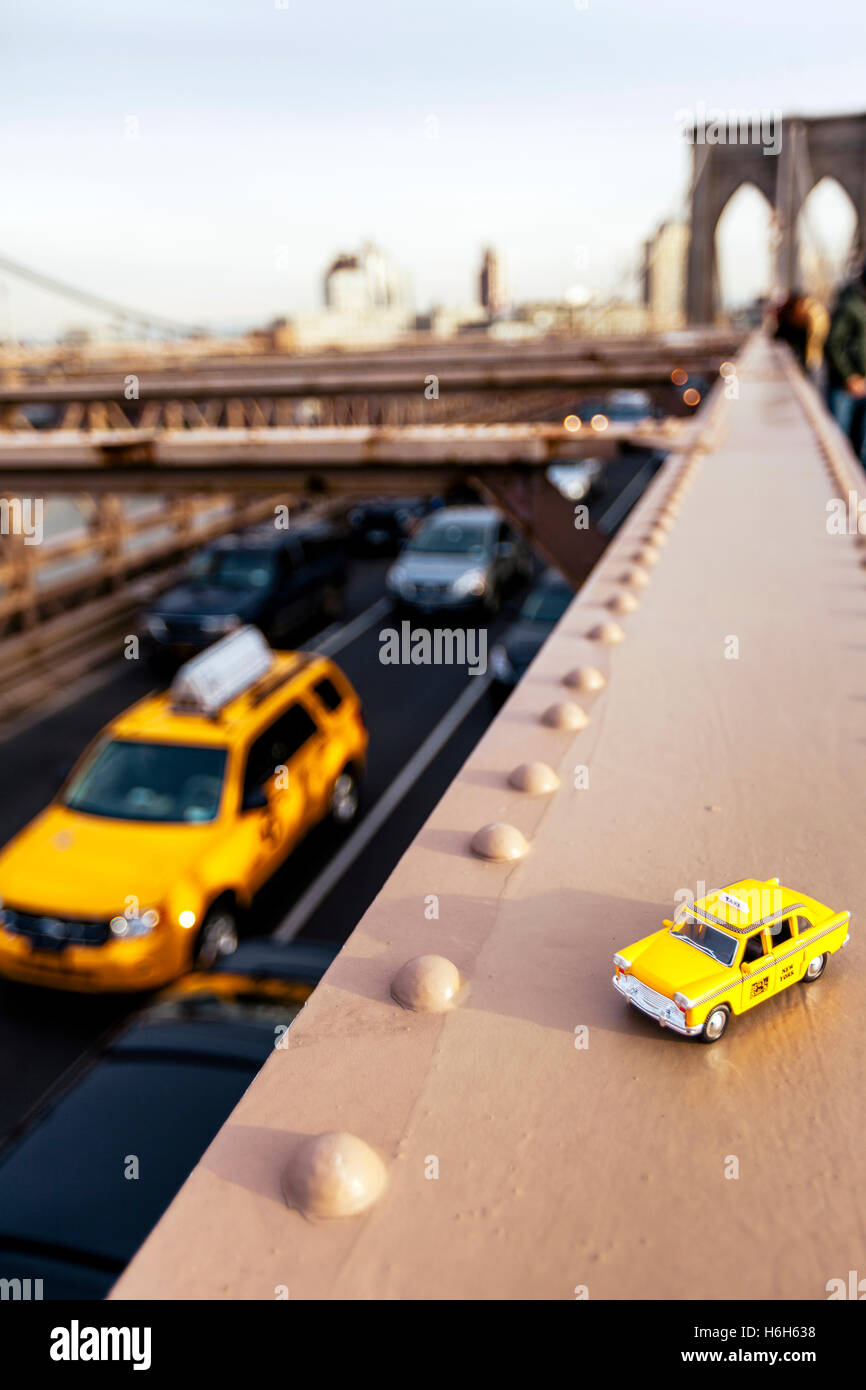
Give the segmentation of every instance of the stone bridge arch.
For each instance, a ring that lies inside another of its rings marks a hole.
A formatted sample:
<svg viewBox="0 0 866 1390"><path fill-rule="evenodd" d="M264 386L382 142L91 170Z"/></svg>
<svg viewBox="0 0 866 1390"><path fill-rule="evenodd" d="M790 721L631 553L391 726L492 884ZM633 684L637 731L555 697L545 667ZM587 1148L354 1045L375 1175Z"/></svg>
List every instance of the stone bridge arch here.
<svg viewBox="0 0 866 1390"><path fill-rule="evenodd" d="M718 121L703 120L692 124L687 133L693 146L690 237L686 299L687 319L692 323L712 323L716 307L715 233L718 221L729 200L741 185L751 183L764 193L775 213L775 289L788 292L798 280L798 212L813 188L826 176L833 177L850 196L858 217L858 253L864 253L866 243L866 113L848 116L798 117L746 121L731 114Z"/></svg>

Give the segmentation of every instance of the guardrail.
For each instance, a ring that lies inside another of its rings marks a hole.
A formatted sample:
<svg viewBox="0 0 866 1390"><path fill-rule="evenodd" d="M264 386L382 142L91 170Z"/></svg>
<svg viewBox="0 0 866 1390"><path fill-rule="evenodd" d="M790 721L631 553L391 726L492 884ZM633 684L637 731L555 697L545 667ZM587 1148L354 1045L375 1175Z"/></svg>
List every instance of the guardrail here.
<svg viewBox="0 0 866 1390"><path fill-rule="evenodd" d="M88 528L84 532L30 545L18 534L3 536L0 552L0 721L12 716L120 651L120 638L129 631L129 623L158 586L170 582L177 560L212 538L273 514L274 497L173 498L162 501L156 510L135 516L124 512L120 498L109 496L97 500Z"/></svg>

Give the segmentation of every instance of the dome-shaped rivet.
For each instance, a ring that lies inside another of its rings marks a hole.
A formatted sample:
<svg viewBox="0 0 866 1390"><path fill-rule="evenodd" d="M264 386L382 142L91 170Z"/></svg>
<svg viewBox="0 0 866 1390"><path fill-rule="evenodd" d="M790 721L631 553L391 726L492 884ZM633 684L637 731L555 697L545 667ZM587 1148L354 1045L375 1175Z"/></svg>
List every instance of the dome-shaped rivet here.
<svg viewBox="0 0 866 1390"><path fill-rule="evenodd" d="M600 690L605 684L605 677L599 669L593 666L582 666L569 671L563 679L563 683L571 689L588 692Z"/></svg>
<svg viewBox="0 0 866 1390"><path fill-rule="evenodd" d="M644 588L650 583L650 577L646 570L637 565L621 573L619 577L619 582L627 585L633 588Z"/></svg>
<svg viewBox="0 0 866 1390"><path fill-rule="evenodd" d="M585 727L588 721L585 711L578 705L571 701L562 701L551 705L545 712L543 716L543 722L550 727L562 730L576 731Z"/></svg>
<svg viewBox="0 0 866 1390"><path fill-rule="evenodd" d="M347 1132L328 1132L307 1138L299 1143L283 1176L283 1193L288 1204L310 1218L333 1218L351 1216L364 1211L381 1195L386 1183L386 1170L378 1154L361 1139Z"/></svg>
<svg viewBox="0 0 866 1390"><path fill-rule="evenodd" d="M591 640L610 645L621 642L626 637L623 629L616 623L612 621L604 621L593 627L587 635Z"/></svg>
<svg viewBox="0 0 866 1390"><path fill-rule="evenodd" d="M529 846L521 832L514 826L501 822L494 822L479 829L472 838L471 847L474 853L485 859L499 861L519 859L527 853Z"/></svg>
<svg viewBox="0 0 866 1390"><path fill-rule="evenodd" d="M547 763L537 761L522 764L513 769L509 776L509 784L519 790L535 796L552 792L559 786L559 779L556 773Z"/></svg>
<svg viewBox="0 0 866 1390"><path fill-rule="evenodd" d="M624 590L614 594L606 601L606 605L610 611L620 615L624 615L635 611L639 606L637 598L630 591Z"/></svg>
<svg viewBox="0 0 866 1390"><path fill-rule="evenodd" d="M461 988L461 979L456 966L446 958L435 954L426 954L411 959L403 965L394 978L391 988L392 997L404 1007L419 1012L441 1012L451 1007Z"/></svg>
<svg viewBox="0 0 866 1390"><path fill-rule="evenodd" d="M668 535L663 529L655 528L648 538L650 543L657 548L668 544Z"/></svg>
<svg viewBox="0 0 866 1390"><path fill-rule="evenodd" d="M655 548L650 545L645 545L634 553L631 558L637 563L644 566L648 565L653 566L657 564L661 558L659 553Z"/></svg>
<svg viewBox="0 0 866 1390"><path fill-rule="evenodd" d="M674 523L672 518L662 511L656 516L654 524L656 528L660 528L665 531L670 531L673 527Z"/></svg>

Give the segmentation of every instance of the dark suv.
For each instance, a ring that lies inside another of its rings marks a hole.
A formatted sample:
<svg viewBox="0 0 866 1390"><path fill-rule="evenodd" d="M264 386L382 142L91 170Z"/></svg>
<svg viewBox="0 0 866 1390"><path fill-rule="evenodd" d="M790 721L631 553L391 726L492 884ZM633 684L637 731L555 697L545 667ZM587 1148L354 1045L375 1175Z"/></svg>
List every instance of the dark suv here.
<svg viewBox="0 0 866 1390"><path fill-rule="evenodd" d="M313 523L288 532L276 531L271 523L214 541L191 557L180 583L162 594L143 617L151 660L157 665L184 660L241 625L254 624L277 646L309 620L318 616L336 620L342 610L346 563L342 537L325 523Z"/></svg>

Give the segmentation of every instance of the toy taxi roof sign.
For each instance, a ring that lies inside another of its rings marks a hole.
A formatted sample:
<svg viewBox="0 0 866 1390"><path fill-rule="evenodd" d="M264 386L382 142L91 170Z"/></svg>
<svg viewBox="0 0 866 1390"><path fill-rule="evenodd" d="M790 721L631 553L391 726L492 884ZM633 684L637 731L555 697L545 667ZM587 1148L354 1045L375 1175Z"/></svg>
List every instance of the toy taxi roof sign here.
<svg viewBox="0 0 866 1390"><path fill-rule="evenodd" d="M257 628L247 625L221 639L183 665L175 675L170 688L171 706L177 712L197 714L213 719L230 702L259 682L273 668L275 656L263 635Z"/></svg>
<svg viewBox="0 0 866 1390"><path fill-rule="evenodd" d="M736 933L752 930L802 906L802 898L780 885L779 880L774 878L767 880L746 879L729 885L723 889L712 891L681 908L676 915L678 919L691 916Z"/></svg>

